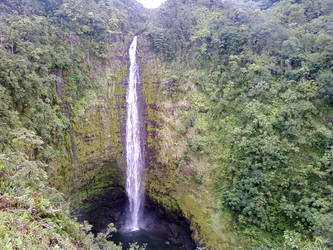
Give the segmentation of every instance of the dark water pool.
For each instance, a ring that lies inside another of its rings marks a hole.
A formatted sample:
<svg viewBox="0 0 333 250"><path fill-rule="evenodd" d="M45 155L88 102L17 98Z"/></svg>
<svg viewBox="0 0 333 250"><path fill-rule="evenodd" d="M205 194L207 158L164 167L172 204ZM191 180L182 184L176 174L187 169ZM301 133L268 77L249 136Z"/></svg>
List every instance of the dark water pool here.
<svg viewBox="0 0 333 250"><path fill-rule="evenodd" d="M146 244L146 250L172 250L187 249L181 244L175 245L168 241L168 237L162 233L145 231L146 230L140 230L132 232L118 232L114 234L110 240L111 240L118 244L122 242L123 248L123 249L127 249L129 248L129 244L132 243L136 242L141 246L145 244Z"/></svg>
<svg viewBox="0 0 333 250"><path fill-rule="evenodd" d="M188 221L180 214L176 212L169 212L165 210L157 203L147 197L145 200L145 207L143 217L144 219L141 226L141 230L133 232L124 232L123 230L126 220L126 194L117 190L111 189L105 192L105 194L88 201L89 209L84 209L77 215L80 222L87 221L93 226L92 231L95 234L106 231L107 226L113 222L118 231L109 239L117 243L122 243L124 249L128 249L130 243L135 242L139 243L139 245L147 244L146 249L151 250L191 250L195 249L195 244L191 237L192 233L190 229Z"/></svg>

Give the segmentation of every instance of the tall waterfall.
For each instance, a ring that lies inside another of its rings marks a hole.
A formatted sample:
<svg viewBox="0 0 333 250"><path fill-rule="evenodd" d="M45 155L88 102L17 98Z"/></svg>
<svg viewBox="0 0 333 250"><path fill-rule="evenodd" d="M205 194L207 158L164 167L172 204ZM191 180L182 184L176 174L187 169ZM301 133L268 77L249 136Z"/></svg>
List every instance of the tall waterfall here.
<svg viewBox="0 0 333 250"><path fill-rule="evenodd" d="M127 92L127 109L126 132L126 149L127 167L126 190L129 201L128 216L126 224L126 230L133 231L140 229L140 222L142 214L142 210L144 195L142 173L144 163L143 158L142 145L140 131L141 126L139 117L137 85L139 84L139 69L136 60L137 38L135 35L129 50L130 61L129 82Z"/></svg>

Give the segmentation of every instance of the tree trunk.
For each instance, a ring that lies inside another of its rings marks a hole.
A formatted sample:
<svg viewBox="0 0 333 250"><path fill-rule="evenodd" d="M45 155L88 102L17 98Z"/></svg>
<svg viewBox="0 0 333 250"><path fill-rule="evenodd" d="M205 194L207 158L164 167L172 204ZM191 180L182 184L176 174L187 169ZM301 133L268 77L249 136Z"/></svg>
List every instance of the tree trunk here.
<svg viewBox="0 0 333 250"><path fill-rule="evenodd" d="M86 52L88 52L87 57L88 64L90 64L90 49L88 47L88 51Z"/></svg>
<svg viewBox="0 0 333 250"><path fill-rule="evenodd" d="M71 50L72 55L73 54L74 46L73 45L72 32L69 33L69 38Z"/></svg>
<svg viewBox="0 0 333 250"><path fill-rule="evenodd" d="M14 42L12 40L11 47L11 53L13 56L14 52Z"/></svg>

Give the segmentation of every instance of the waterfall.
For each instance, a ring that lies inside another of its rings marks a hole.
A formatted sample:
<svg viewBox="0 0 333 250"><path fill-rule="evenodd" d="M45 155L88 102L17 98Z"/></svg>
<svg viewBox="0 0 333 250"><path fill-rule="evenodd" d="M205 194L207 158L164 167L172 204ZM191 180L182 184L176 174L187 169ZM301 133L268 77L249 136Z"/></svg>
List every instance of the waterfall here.
<svg viewBox="0 0 333 250"><path fill-rule="evenodd" d="M137 85L139 84L139 69L136 60L137 37L135 36L131 44L129 51L130 60L129 81L127 91L127 107L126 130L126 158L127 162L126 191L129 202L127 219L126 224L126 229L130 231L139 230L142 213L142 209L144 197L142 173L144 163L143 158L142 145L140 131L141 126L139 117Z"/></svg>

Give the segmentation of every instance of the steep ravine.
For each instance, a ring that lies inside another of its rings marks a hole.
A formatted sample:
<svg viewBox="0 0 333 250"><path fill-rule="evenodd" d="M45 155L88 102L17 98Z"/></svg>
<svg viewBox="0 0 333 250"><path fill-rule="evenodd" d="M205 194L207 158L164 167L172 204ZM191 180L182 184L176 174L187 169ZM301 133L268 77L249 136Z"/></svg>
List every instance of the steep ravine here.
<svg viewBox="0 0 333 250"><path fill-rule="evenodd" d="M125 222L127 201L125 193L126 165L125 147L126 93L129 65L128 49L134 35L139 35L138 59L140 66L140 105L145 161L145 224L139 231L163 233L158 242L167 250L169 245L180 249L246 249L253 248L324 249L332 248L332 203L332 115L332 33L329 25L332 18L332 3L328 0L313 5L311 1L257 1L169 0L155 10L145 10L136 0L88 1L76 0L0 1L0 178L0 249L34 249L38 248L85 249L121 249L113 244L128 242L118 233L110 234L110 222L121 230Z"/></svg>
<svg viewBox="0 0 333 250"><path fill-rule="evenodd" d="M181 117L190 107L185 100L170 100L165 93L165 86L175 72L170 71L150 50L148 40L143 35L139 36L138 53L142 85L141 87L142 99L141 108L144 112L144 127L143 131L146 165L146 179L147 211L152 209L159 217L165 217L167 221L181 225L189 233L198 246L205 246L213 249L220 248L227 248L237 246L239 240L232 232L228 218L222 218L217 212L217 206L210 197L214 197L212 183L198 184L194 178L188 178L187 182L182 181L182 176L191 176L189 170L193 164L207 164L204 158L199 159L189 155L187 170L183 171L179 167L179 160L184 154L182 147L183 140L175 130L176 124ZM95 232L104 230L108 223L112 222L119 226L121 222L126 200L124 189L125 165L123 152L124 144L124 126L126 108L125 99L128 65L127 50L132 36L125 36L114 45L115 50L110 51L110 57L106 62L92 61L94 68L92 75L98 87L82 99L82 110L73 120L74 139L77 146L77 162L72 161L68 166L62 161L58 171L64 171L64 181L61 188L71 200L73 215L77 215L80 221L87 220L94 225ZM71 149L71 141L68 134L67 148ZM71 160L72 156L63 159ZM72 150L66 152L73 154Z"/></svg>
<svg viewBox="0 0 333 250"><path fill-rule="evenodd" d="M124 71L128 67L125 55L112 57L113 66L100 64L100 68L109 66L109 72L115 70L117 77L115 82L108 82L101 78L97 94L107 90L107 95L100 94L89 100L79 121L74 122L75 134L75 139L78 143L78 162L71 165L75 180L79 180L79 185L73 182L74 188L71 194L74 215L82 222L86 220L93 225L93 232L104 232L109 223L114 223L119 230L124 224L126 200L124 189L125 170L124 157L124 139L125 92L127 75ZM175 244L184 249L193 249L194 245L189 227L189 221L183 215L181 211L167 210L147 194L145 206L145 217L147 221L146 229L163 233L170 244ZM153 131L157 129L150 107L152 101L156 100L153 92L156 87L150 84L158 86L159 76L158 68L156 68L154 56L149 51L147 41L139 38L140 49L138 53L140 61L140 69L143 79L140 91L140 107L145 121L142 129L143 141L150 140L144 146L146 155L151 158L155 153L155 149L151 146ZM126 37L119 53L125 53L126 45L130 40ZM114 63L115 57L118 62L118 69ZM100 105L92 105L100 100ZM147 78L147 71L151 72ZM149 165L150 159L145 164ZM81 166L78 172L77 166ZM105 103L101 104L103 99Z"/></svg>
<svg viewBox="0 0 333 250"><path fill-rule="evenodd" d="M97 59L90 58L92 67L92 79L98 86L82 98L80 113L71 119L71 126L73 130L73 138L69 133L66 147L67 156L62 156L58 161L56 170L63 173L63 182L57 185L71 201L72 207L72 214L82 222L86 220L93 225L93 232L105 231L107 225L112 222L119 229L123 222L126 199L124 188L125 171L124 146L124 125L126 110L125 99L128 63L127 51L131 37L126 35L114 45L115 50L111 51L109 59L103 62ZM142 79L140 108L144 114L144 127L142 131L145 143L146 165L146 175L152 165L157 151L157 142L155 137L158 127L155 110L160 78L161 64L149 50L149 44L144 38L140 36L138 56L140 61L140 70ZM145 211L146 216L150 218L147 228L164 232L169 242L185 246L185 249L193 249L194 245L191 239L190 220L184 216L182 211L175 209L170 210L165 208L163 204L153 198L155 194L147 192ZM66 84L63 84L62 101L66 103ZM75 141L77 160L74 160L72 145L72 141Z"/></svg>
<svg viewBox="0 0 333 250"><path fill-rule="evenodd" d="M185 153L183 145L186 138L180 137L176 130L179 119L189 110L189 105L185 100L171 100L165 93L165 86L175 72L170 71L150 50L148 40L139 36L138 53L142 85L141 108L144 112L145 127L143 131L146 165L146 188L147 202L146 211L153 209L159 218L166 218L166 231L170 230L170 225L175 222L189 233L197 246L203 246L213 249L224 249L240 246L242 242L230 226L230 218L219 215L218 206L213 200L213 180L200 183L192 176L191 168L196 169L198 165L208 166L207 159L188 154L187 167L183 170L178 163ZM117 76L117 81L111 83L101 77L97 98L89 101L96 103L99 98L105 102L99 106L88 104L86 109L80 121L74 124L76 140L78 144L79 163L82 167L78 173L81 185L74 190L77 205L74 210L81 221L85 219L94 225L95 232L103 231L108 223L112 222L121 227L126 200L124 189L125 168L123 151L124 143L125 85L127 78L127 70L128 64L125 50L129 45L131 37L127 37L122 45L122 56L112 57L113 66L109 68L101 65L104 69ZM119 60L116 68L114 58ZM207 176L211 173L205 169ZM106 90L108 95L101 94Z"/></svg>

